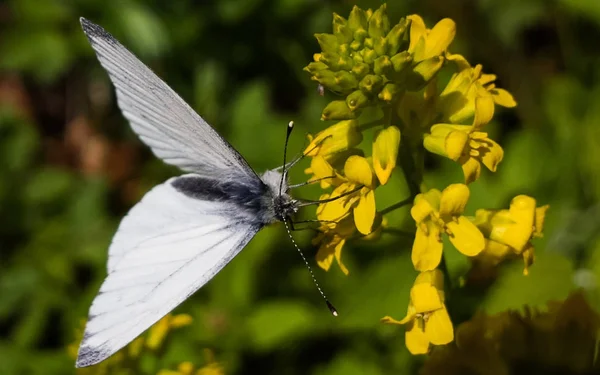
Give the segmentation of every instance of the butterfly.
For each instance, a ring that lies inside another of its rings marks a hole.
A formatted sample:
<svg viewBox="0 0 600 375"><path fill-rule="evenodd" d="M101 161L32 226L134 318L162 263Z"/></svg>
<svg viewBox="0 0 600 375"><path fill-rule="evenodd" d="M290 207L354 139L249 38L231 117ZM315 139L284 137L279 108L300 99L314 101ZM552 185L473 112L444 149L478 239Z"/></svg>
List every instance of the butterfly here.
<svg viewBox="0 0 600 375"><path fill-rule="evenodd" d="M290 196L285 167L258 175L241 155L164 82L103 28L81 17L81 25L101 64L107 72L115 88L118 105L134 131L156 156L188 173L172 178L150 190L123 218L108 250L107 276L92 303L76 363L77 367L89 366L104 360L126 345L208 282L239 253L261 228L276 222L285 222L289 235L288 219L298 211L301 203ZM338 315L332 305L326 301L333 314Z"/></svg>

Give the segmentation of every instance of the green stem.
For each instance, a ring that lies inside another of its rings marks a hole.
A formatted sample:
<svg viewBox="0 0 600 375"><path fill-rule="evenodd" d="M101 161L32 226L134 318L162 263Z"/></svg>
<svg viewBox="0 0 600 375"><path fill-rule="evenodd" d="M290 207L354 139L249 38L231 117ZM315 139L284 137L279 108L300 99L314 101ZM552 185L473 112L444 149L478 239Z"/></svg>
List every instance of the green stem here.
<svg viewBox="0 0 600 375"><path fill-rule="evenodd" d="M414 232L410 232L398 229L392 228L384 228L383 230L382 228L382 233L385 233L392 234L400 236L405 237L412 239L414 239L415 235Z"/></svg>
<svg viewBox="0 0 600 375"><path fill-rule="evenodd" d="M379 214L383 215L395 210L404 206L412 203L415 197L411 196L407 198L388 207L380 211L379 210Z"/></svg>

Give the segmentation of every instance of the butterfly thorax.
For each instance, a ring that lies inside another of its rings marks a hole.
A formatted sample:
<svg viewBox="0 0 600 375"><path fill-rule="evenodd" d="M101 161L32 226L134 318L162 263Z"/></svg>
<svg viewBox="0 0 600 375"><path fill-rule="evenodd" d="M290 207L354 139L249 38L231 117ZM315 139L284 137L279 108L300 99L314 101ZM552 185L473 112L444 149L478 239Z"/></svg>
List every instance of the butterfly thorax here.
<svg viewBox="0 0 600 375"><path fill-rule="evenodd" d="M288 183L284 178L282 181L282 174L276 170L268 170L261 177L261 179L265 184L270 192L269 197L270 202L266 202L268 207L269 217L271 214L273 218L270 222L284 221L293 215L298 211L298 206L297 201L288 194Z"/></svg>

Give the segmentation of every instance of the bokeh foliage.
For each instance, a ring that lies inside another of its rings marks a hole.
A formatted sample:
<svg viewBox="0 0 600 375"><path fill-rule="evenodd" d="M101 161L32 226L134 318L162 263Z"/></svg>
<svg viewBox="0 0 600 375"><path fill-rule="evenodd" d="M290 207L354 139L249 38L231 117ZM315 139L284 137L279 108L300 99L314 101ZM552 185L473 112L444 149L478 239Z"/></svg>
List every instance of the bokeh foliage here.
<svg viewBox="0 0 600 375"><path fill-rule="evenodd" d="M259 170L280 165L286 124L292 118L298 128L289 147L293 153L306 143L302 134L323 129L319 119L328 98L322 98L302 70L318 47L312 33L330 32L332 11L347 14L355 2L307 0L221 0L212 2L9 0L0 4L0 327L0 374L62 374L75 372L66 347L74 341L105 272L106 250L119 219L151 186L178 172L155 159L133 135L117 108L109 81L80 30L78 16L84 16L108 29L160 75ZM537 258L529 276L523 277L521 263L500 266L495 283L481 286L447 302L455 323L471 319L476 310L493 313L530 306L545 310L548 300L564 300L572 290L583 287L592 306L600 312L597 280L600 276L600 167L600 93L599 70L600 5L594 0L482 0L414 1L388 2L390 19L418 12L430 24L449 16L459 25L453 50L486 67L520 103L514 111L502 111L495 119L497 138L506 151L500 170L471 185L470 207L505 207L514 195L527 194L552 207L545 226L546 237L536 244ZM339 374L380 374L416 372L423 360L406 352L401 331L378 323L384 314L402 315L406 310L409 289L416 274L410 262L411 238L384 234L378 242L356 241L344 249L345 262L351 272L347 277L336 269L315 272L341 316L334 320L320 300L303 265L280 226L264 230L215 279L176 311L191 314L194 324L173 332L165 349L158 358L150 358L144 368L174 368L184 360L203 366L207 347L228 373ZM461 169L452 163L431 157L428 161L427 185L441 187L462 179ZM399 176L382 190L393 203L404 186ZM394 214L392 223L414 229L405 209ZM460 275L466 266L459 257L448 259L450 274ZM311 259L310 231L295 235ZM304 181L303 165L292 172L293 181ZM299 191L302 196L316 198L317 187ZM358 1L360 7L379 7L380 1Z"/></svg>

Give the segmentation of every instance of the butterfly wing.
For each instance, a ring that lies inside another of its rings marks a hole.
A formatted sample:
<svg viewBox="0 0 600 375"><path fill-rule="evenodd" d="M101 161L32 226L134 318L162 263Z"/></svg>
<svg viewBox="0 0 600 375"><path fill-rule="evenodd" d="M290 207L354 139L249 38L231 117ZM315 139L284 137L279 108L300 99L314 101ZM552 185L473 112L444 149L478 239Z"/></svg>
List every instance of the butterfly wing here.
<svg viewBox="0 0 600 375"><path fill-rule="evenodd" d="M81 17L82 27L98 57L101 64L107 71L116 89L118 105L134 130L159 158L186 171L195 173L208 177L247 178L259 179L240 154L209 125L175 92L113 37L101 27Z"/></svg>
<svg viewBox="0 0 600 375"><path fill-rule="evenodd" d="M91 307L76 365L80 367L92 365L105 359L127 344L174 308L206 283L228 263L250 240L262 226L242 207L233 203L199 199L178 188L177 183L188 176L171 179L148 192L138 204L134 206L122 221L109 249L108 275Z"/></svg>

